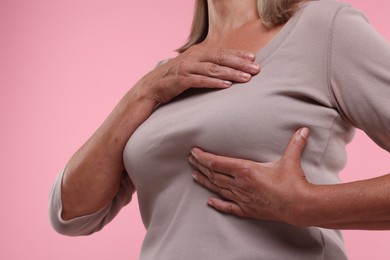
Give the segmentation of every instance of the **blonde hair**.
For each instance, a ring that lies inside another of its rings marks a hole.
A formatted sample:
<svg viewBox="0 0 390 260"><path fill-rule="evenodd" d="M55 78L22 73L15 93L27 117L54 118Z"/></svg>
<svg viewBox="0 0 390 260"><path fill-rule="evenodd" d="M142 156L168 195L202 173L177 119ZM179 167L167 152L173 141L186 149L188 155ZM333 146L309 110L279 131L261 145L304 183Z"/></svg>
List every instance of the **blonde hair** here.
<svg viewBox="0 0 390 260"><path fill-rule="evenodd" d="M271 28L283 24L289 20L294 13L298 7L300 3L309 1L311 0L257 0L257 7L259 16L263 24L268 28ZM192 46L203 41L206 37L208 32L208 9L207 0L196 0L194 12L194 16L191 28L190 34L186 43L181 47L176 50L180 53L184 52L186 50Z"/></svg>

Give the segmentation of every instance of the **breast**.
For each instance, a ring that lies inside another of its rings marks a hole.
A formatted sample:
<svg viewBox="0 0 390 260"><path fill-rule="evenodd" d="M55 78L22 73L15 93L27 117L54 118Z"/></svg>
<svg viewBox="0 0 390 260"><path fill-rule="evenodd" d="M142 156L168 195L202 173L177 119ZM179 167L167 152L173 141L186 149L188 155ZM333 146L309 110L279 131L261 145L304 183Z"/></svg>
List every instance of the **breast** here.
<svg viewBox="0 0 390 260"><path fill-rule="evenodd" d="M151 116L137 129L129 140L125 148L124 157L125 166L136 187L140 204L144 204L144 212L146 220L151 217L157 196L161 199L164 193L169 194L173 192L184 192L183 187L192 182L191 175L192 169L186 160L191 148L195 146L216 154L262 162L266 162L278 160L282 154L292 134L300 127L307 126L312 130L310 141L305 150L302 160L303 166L309 180L317 182L331 182L326 174L319 174L318 168L326 147L336 112L322 103L321 98L316 96L305 83L296 78L284 78L268 77L264 70L262 75L254 77L249 83L241 84L234 84L231 88L222 90L213 90L197 89L189 90L170 102L157 108Z"/></svg>

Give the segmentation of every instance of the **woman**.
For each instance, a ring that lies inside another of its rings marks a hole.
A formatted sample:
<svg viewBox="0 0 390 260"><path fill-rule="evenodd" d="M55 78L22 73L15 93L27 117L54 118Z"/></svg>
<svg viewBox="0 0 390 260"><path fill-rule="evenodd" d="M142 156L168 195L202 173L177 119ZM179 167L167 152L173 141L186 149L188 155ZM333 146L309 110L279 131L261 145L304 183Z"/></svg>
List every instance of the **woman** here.
<svg viewBox="0 0 390 260"><path fill-rule="evenodd" d="M387 105L390 94L390 46L369 25L362 14L348 5L330 1L262 1L210 0L198 1L192 33L188 43L179 50L181 54L159 66L140 80L123 98L100 128L73 156L55 182L51 195L50 211L52 224L59 232L70 235L86 235L101 229L130 201L132 193L137 190L142 218L147 230L141 254L141 259L346 259L340 232L333 229L389 229L389 176L352 183L339 184L338 173L345 165L345 146L352 138L355 126L361 128L384 149L390 150L389 127L390 111ZM232 214L222 214L207 206L206 202L220 211ZM215 191L223 196L214 199Z"/></svg>

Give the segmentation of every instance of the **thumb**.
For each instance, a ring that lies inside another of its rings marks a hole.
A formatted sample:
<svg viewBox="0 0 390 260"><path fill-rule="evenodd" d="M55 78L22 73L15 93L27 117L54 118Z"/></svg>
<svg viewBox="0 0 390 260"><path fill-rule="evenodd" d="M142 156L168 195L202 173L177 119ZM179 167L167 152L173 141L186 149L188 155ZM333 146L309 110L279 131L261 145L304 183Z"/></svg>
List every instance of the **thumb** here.
<svg viewBox="0 0 390 260"><path fill-rule="evenodd" d="M310 131L308 128L304 127L296 131L292 137L291 137L282 157L282 159L288 159L296 161L300 161L300 159L304 150L306 144L310 133Z"/></svg>

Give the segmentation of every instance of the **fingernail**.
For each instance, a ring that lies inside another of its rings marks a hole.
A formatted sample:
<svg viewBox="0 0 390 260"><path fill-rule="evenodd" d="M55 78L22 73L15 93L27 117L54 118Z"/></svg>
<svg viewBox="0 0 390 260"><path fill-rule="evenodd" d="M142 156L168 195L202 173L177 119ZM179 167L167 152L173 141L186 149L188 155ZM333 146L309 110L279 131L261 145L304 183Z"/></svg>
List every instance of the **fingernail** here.
<svg viewBox="0 0 390 260"><path fill-rule="evenodd" d="M240 78L244 80L249 80L251 76L250 74L246 73L240 73Z"/></svg>
<svg viewBox="0 0 390 260"><path fill-rule="evenodd" d="M251 53L247 53L246 56L247 59L251 59L251 60L255 59L255 54Z"/></svg>
<svg viewBox="0 0 390 260"><path fill-rule="evenodd" d="M197 150L196 152L197 148L192 148L191 151L192 156L195 158L197 158L197 153L196 155Z"/></svg>
<svg viewBox="0 0 390 260"><path fill-rule="evenodd" d="M252 64L248 67L250 67L251 71L255 73L256 71L257 73L260 69L260 66L256 64Z"/></svg>
<svg viewBox="0 0 390 260"><path fill-rule="evenodd" d="M207 205L213 206L213 202L210 200L209 199L207 203L209 204Z"/></svg>
<svg viewBox="0 0 390 260"><path fill-rule="evenodd" d="M193 159L192 156L188 156L188 161L191 163L193 163Z"/></svg>
<svg viewBox="0 0 390 260"><path fill-rule="evenodd" d="M226 87L230 87L232 84L232 82L230 81L223 81L224 86Z"/></svg>
<svg viewBox="0 0 390 260"><path fill-rule="evenodd" d="M307 139L309 135L310 131L308 128L305 127L301 129L299 133L303 138Z"/></svg>
<svg viewBox="0 0 390 260"><path fill-rule="evenodd" d="M198 180L198 177L196 173L192 173L192 177L196 180Z"/></svg>

